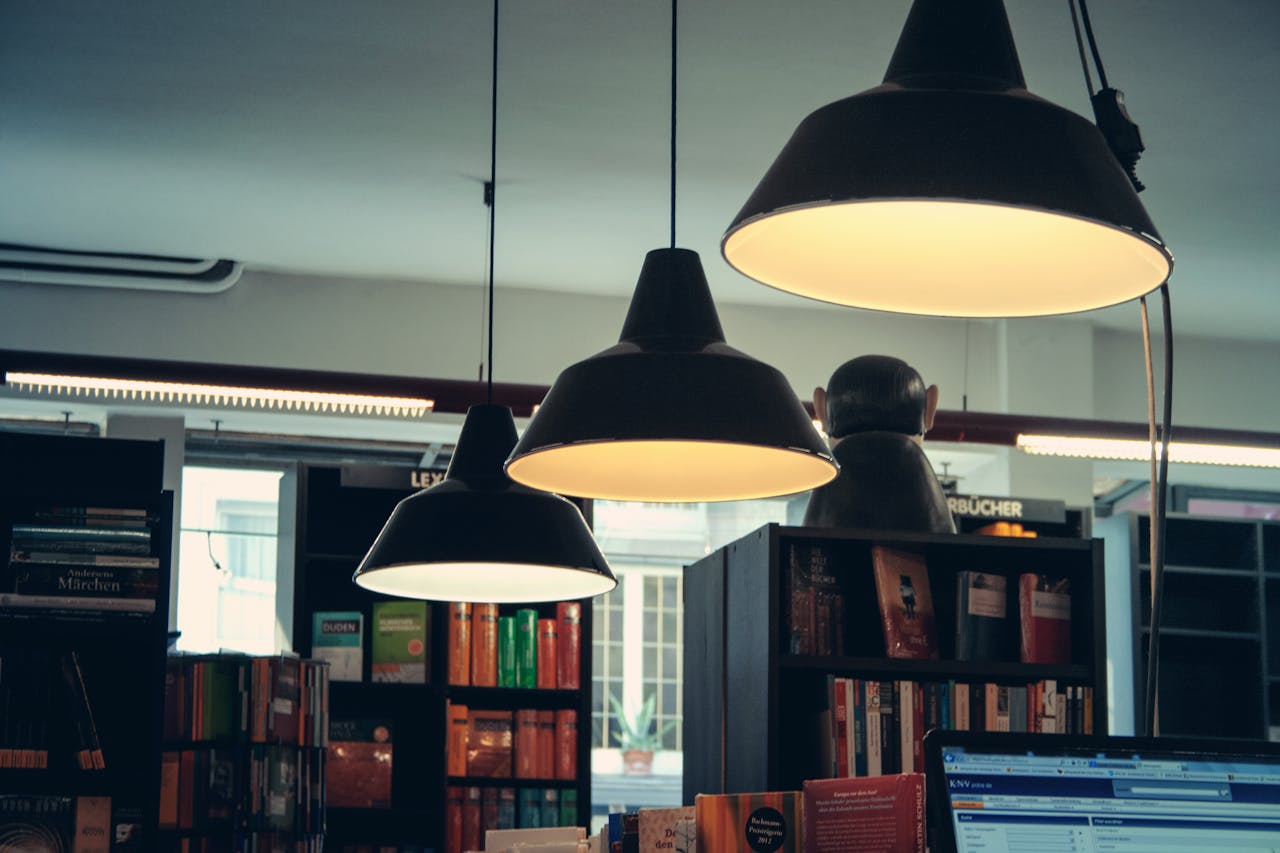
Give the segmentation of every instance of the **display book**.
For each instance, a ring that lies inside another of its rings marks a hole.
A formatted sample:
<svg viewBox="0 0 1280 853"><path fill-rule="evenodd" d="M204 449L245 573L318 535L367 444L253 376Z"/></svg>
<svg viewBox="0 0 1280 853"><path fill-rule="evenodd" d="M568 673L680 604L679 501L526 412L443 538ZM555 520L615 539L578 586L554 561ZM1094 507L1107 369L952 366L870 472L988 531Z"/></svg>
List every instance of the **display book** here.
<svg viewBox="0 0 1280 853"><path fill-rule="evenodd" d="M157 849L197 853L227 850L286 850L297 853L322 850L324 838L326 774L326 749L333 749L329 741L328 663L289 655L263 656L220 653L170 655L165 676L164 738L159 809L162 845Z"/></svg>
<svg viewBox="0 0 1280 853"><path fill-rule="evenodd" d="M56 849L109 850L145 849L154 831L153 795L159 743L151 713L137 713L137 703L159 710L159 664L163 651L168 595L169 496L158 491L153 496L98 496L90 503L59 496L9 495L4 529L7 557L0 587L0 771L0 838L31 833ZM121 442L124 457L151 456L147 443ZM27 452L37 464L44 445L54 451L65 445L37 443ZM95 442L79 444L78 451L102 447ZM92 465L93 454L74 454ZM30 437L8 436L7 443Z"/></svg>

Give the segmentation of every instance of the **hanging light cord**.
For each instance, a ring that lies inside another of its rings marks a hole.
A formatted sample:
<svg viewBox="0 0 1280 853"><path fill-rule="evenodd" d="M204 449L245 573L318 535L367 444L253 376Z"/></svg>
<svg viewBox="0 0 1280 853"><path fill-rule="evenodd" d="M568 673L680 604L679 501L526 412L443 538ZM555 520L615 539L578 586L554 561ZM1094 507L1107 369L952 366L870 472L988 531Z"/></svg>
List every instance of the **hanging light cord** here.
<svg viewBox="0 0 1280 853"><path fill-rule="evenodd" d="M1080 14L1098 75L1101 89L1110 89L1092 28L1086 0L1078 0L1080 8Z"/></svg>
<svg viewBox="0 0 1280 853"><path fill-rule="evenodd" d="M1087 59L1075 0L1068 0L1076 43L1083 73L1086 83L1087 92L1091 98L1095 91L1091 73Z"/></svg>
<svg viewBox="0 0 1280 853"><path fill-rule="evenodd" d="M671 0L671 77L670 148L670 248L676 248L676 209L677 137L677 70L678 0Z"/></svg>
<svg viewBox="0 0 1280 853"><path fill-rule="evenodd" d="M494 294L495 220L496 202L496 165L498 74L499 18L500 0L494 0L493 11L493 30L491 84L491 127L490 150L490 174L486 190L486 201L489 211L488 258L488 314L487 403L493 404Z"/></svg>

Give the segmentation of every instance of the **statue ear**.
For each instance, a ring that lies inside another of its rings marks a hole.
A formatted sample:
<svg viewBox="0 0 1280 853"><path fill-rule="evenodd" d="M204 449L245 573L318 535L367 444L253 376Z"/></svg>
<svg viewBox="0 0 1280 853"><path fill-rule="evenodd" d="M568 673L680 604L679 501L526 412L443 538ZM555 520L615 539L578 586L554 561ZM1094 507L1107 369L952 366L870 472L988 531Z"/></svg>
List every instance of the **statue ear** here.
<svg viewBox="0 0 1280 853"><path fill-rule="evenodd" d="M930 385L926 391L926 401L924 417L924 430L925 434L932 430L937 409L939 392L937 385Z"/></svg>
<svg viewBox="0 0 1280 853"><path fill-rule="evenodd" d="M821 387L815 387L813 394L813 403L815 416L820 422L822 426L822 430L829 436L830 432L828 420L827 399L827 395L825 389Z"/></svg>

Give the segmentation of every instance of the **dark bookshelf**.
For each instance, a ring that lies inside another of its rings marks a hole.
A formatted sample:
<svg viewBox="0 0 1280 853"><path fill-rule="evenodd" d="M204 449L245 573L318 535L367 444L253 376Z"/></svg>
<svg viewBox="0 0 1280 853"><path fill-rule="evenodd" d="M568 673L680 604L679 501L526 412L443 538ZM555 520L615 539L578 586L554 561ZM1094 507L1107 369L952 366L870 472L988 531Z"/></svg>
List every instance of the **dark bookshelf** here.
<svg viewBox="0 0 1280 853"><path fill-rule="evenodd" d="M828 675L885 680L988 682L1018 686L1046 679L1093 688L1093 731L1105 733L1107 701L1102 543L1072 538L1032 538L923 534L789 527L770 524L714 552L685 570L684 802L691 803L695 794L798 789L804 779L822 776L817 718L825 702ZM1013 656L1010 661L954 661L956 572L968 569L1002 574L1009 578L1012 630L1017 633L1017 575L1031 571L1070 578L1072 615L1071 663L1066 665L1022 664ZM938 660L907 660L887 658L875 590L871 550L873 544L899 548L922 555L928 568L940 655ZM786 635L788 553L795 544L820 547L827 556L827 570L838 579L845 601L845 656L790 655Z"/></svg>
<svg viewBox="0 0 1280 853"><path fill-rule="evenodd" d="M579 824L590 820L591 657L591 602L582 601L579 690L463 686L447 684L447 612L445 604L429 603L427 684L372 683L370 677L373 603L394 599L357 587L350 578L398 501L415 491L416 470L383 466L303 466L298 472L293 629L293 649L305 657L312 654L312 614L317 611L361 611L364 617L362 682L330 681L330 712L333 719L362 717L390 719L392 729L392 807L388 809L328 808L326 849L340 850L346 844L399 845L417 844L442 851L447 786L494 788L555 788L576 790ZM450 701L474 710L569 709L577 710L577 780L563 780L448 776L446 772L446 708ZM555 617L556 602L541 604L501 604L500 613L508 617L523 606L537 610L540 619Z"/></svg>
<svg viewBox="0 0 1280 853"><path fill-rule="evenodd" d="M163 491L163 442L0 432L0 551L5 556L0 592L15 593L20 571L13 561L13 526L58 508L63 514L88 507L143 510L149 539L144 551L131 556L155 558L156 585L153 610L120 612L93 606L96 600L76 595L68 599L74 606L29 607L0 606L0 683L17 677L21 666L52 682L44 696L24 688L11 702L35 702L40 707L7 707L0 718L5 727L24 716L40 716L48 765L45 769L0 769L0 794L111 798L111 834L128 831L142 850L156 850L165 662L167 644L173 526L172 493ZM77 713L61 682L61 669L74 652L102 752L102 769L81 769L77 764ZM57 567L95 568L92 558L67 549ZM119 598L152 600L152 594L126 593ZM84 520L63 520L51 526L81 526Z"/></svg>
<svg viewBox="0 0 1280 853"><path fill-rule="evenodd" d="M1269 624L1269 617L1280 612L1280 523L1248 519L1216 518L1170 512L1166 524L1166 549L1159 680L1160 734L1165 736L1218 737L1262 739L1280 726L1280 690L1268 678L1280 675L1280 620ZM1127 513L1096 521L1095 529L1106 540L1108 576L1128 589L1130 610L1120 615L1131 619L1135 729L1145 729L1143 702L1150 630L1150 515Z"/></svg>

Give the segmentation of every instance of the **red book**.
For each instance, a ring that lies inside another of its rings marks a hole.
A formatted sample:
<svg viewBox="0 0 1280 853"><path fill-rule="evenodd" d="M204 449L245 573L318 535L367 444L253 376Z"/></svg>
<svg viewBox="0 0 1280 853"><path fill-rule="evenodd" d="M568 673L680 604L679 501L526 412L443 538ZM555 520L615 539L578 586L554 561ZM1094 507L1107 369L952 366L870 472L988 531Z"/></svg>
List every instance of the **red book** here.
<svg viewBox="0 0 1280 853"><path fill-rule="evenodd" d="M537 778L546 779L555 778L556 721L554 711L537 711L537 756L535 772Z"/></svg>
<svg viewBox="0 0 1280 853"><path fill-rule="evenodd" d="M448 683L454 685L469 685L471 681L471 636L470 632L471 604L464 602L450 602L448 606Z"/></svg>
<svg viewBox="0 0 1280 853"><path fill-rule="evenodd" d="M497 679L498 604L474 604L472 608L472 638L471 684L477 686L497 686Z"/></svg>
<svg viewBox="0 0 1280 853"><path fill-rule="evenodd" d="M348 720L330 720L331 738L327 749L326 776L327 805L337 807L364 808L390 808L392 797L393 742L390 722L382 719L352 719Z"/></svg>
<svg viewBox="0 0 1280 853"><path fill-rule="evenodd" d="M555 711L555 779L570 780L577 778L577 714L573 708Z"/></svg>
<svg viewBox="0 0 1280 853"><path fill-rule="evenodd" d="M853 775L848 765L848 743L850 715L845 692L843 678L833 678L835 730L836 734L834 746L835 756L835 777L842 778Z"/></svg>
<svg viewBox="0 0 1280 853"><path fill-rule="evenodd" d="M465 788L451 786L446 789L445 834L444 853L462 853L462 816L465 799Z"/></svg>
<svg viewBox="0 0 1280 853"><path fill-rule="evenodd" d="M924 774L906 773L886 776L832 780L808 780L803 783L804 849L835 853L925 853L924 794Z"/></svg>
<svg viewBox="0 0 1280 853"><path fill-rule="evenodd" d="M538 712L530 709L515 710L515 777L520 778L538 778Z"/></svg>
<svg viewBox="0 0 1280 853"><path fill-rule="evenodd" d="M512 776L513 726L513 716L511 711L481 710L472 709L468 717L467 775L475 777L497 777L508 778Z"/></svg>
<svg viewBox="0 0 1280 853"><path fill-rule="evenodd" d="M558 658L557 653L557 619L538 619L536 625L537 646L536 651L536 687L546 689L555 689L557 685Z"/></svg>
<svg viewBox="0 0 1280 853"><path fill-rule="evenodd" d="M888 657L912 659L936 659L938 655L933 609L927 568L923 556L911 552L879 546L872 546L872 555L877 593Z"/></svg>
<svg viewBox="0 0 1280 853"><path fill-rule="evenodd" d="M1026 573L1019 576L1019 601L1021 636L1021 659L1022 663L1067 664L1071 663L1071 599L1068 579L1030 573Z"/></svg>
<svg viewBox="0 0 1280 853"><path fill-rule="evenodd" d="M560 602L557 606L558 637L557 642L557 686L561 689L580 689L580 654L582 603L575 602Z"/></svg>
<svg viewBox="0 0 1280 853"><path fill-rule="evenodd" d="M462 850L467 851L477 851L483 849L482 844L481 822L482 814L482 795L480 787L468 787L466 792L462 810L461 832Z"/></svg>

